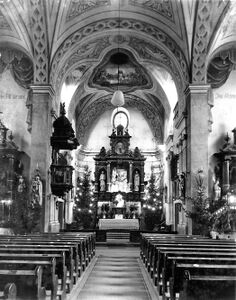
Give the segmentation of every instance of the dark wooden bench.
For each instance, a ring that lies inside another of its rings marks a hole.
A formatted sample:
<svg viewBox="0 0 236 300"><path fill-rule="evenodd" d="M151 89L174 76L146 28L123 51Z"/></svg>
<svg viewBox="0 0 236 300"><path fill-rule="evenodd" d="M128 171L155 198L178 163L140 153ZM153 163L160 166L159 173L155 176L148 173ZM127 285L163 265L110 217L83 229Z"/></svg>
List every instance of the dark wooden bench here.
<svg viewBox="0 0 236 300"><path fill-rule="evenodd" d="M11 282L10 282L6 284L2 287L0 287L0 299L16 300L17 294L17 289L15 284Z"/></svg>
<svg viewBox="0 0 236 300"><path fill-rule="evenodd" d="M78 243L69 241L51 240L45 241L45 239L37 238L39 239L33 239L29 238L25 239L24 238L20 239L9 239L5 240L0 238L0 248L2 244L3 245L6 245L14 247L20 245L24 245L24 247L58 247L62 247L66 248L67 247L71 248L71 254L66 256L66 262L68 271L69 271L72 284L77 282L78 277L80 274L79 260L78 249ZM72 287L70 284L70 288Z"/></svg>
<svg viewBox="0 0 236 300"><path fill-rule="evenodd" d="M231 257L236 255L236 253L235 249L227 248L207 248L197 247L195 244L194 247L164 247L160 247L156 249L157 255L156 254L156 259L153 268L153 276L154 284L158 286L158 284L160 281L160 276L163 268L166 261L167 255L176 255L181 253L185 253L189 256L191 254L187 254L190 253L196 256L202 255L204 257L209 255L214 257L219 254L220 255L221 254L225 255L227 253L229 254L228 257Z"/></svg>
<svg viewBox="0 0 236 300"><path fill-rule="evenodd" d="M149 234L142 237L141 248L140 254L143 261L159 290L159 294L163 294L163 300L168 294L169 284L173 281L172 276L170 280L168 262L170 257L178 257L181 253L183 256L178 258L182 264L194 265L199 264L198 265L202 264L202 261L209 265L213 262L222 270L222 262L223 264L231 263L236 260L236 245L235 241L226 240L214 240L197 237L192 238L190 237L185 238L184 236L179 237L173 236L161 237ZM212 278L222 279L227 277L217 277L215 272L212 276ZM191 281L198 278L191 273ZM185 286L187 281L183 279ZM228 279L232 278L228 274ZM173 289L174 285L172 285Z"/></svg>
<svg viewBox="0 0 236 300"><path fill-rule="evenodd" d="M46 291L45 287L42 286L42 277L43 271L41 266L37 266L37 267L30 269L25 270L23 269L14 269L10 268L0 269L0 280L1 284L6 284L9 282L16 282L20 279L24 279L25 282L29 277L31 280L31 285L26 287L28 288L27 289L28 299L33 300L46 300ZM26 298L25 294L23 298Z"/></svg>
<svg viewBox="0 0 236 300"><path fill-rule="evenodd" d="M13 245L2 247L2 245L0 245L0 257L2 253L3 253L11 255L28 254L29 258L31 254L35 254L37 256L35 257L44 256L48 256L48 254L56 257L57 254L61 255L57 258L57 261L56 272L61 282L61 287L59 292L61 298L65 298L66 291L68 286L68 284L73 286L73 283L71 283L71 278L70 276L68 280L67 278L67 274L66 257L67 256L71 255L71 249L65 248L58 248L50 247L52 248L34 247L20 247L20 245Z"/></svg>
<svg viewBox="0 0 236 300"><path fill-rule="evenodd" d="M10 269L17 269L24 270L28 268L28 267L32 268L33 265L34 270L37 266L41 266L43 269L43 280L42 278L43 285L46 289L50 290L51 298L51 299L56 300L57 296L61 297L61 293L58 290L58 277L56 274L56 258L54 257L43 257L43 259L37 258L39 257L34 257L34 259L28 255L28 257L18 257L18 255L14 254L14 258L13 256L10 256L10 258L8 253L8 257L0 257L0 268L1 270Z"/></svg>
<svg viewBox="0 0 236 300"><path fill-rule="evenodd" d="M228 264L234 265L235 268L236 266L236 256L232 258L231 256L229 257L220 257L217 252L216 254L213 252L212 253L208 253L208 257L205 253L205 256L202 252L198 252L200 253L195 254L195 257L185 256L177 256L170 255L168 256L163 268L162 269L162 277L161 275L163 294L163 300L169 298L170 296L170 283L172 279L174 266L178 263L179 264L186 264L190 265L191 264L195 266L199 266L204 264L207 265L216 265L220 267L223 265L230 265ZM179 276L179 273L175 275ZM182 283L183 281L183 276L182 278ZM181 287L182 289L182 285L181 283ZM215 255L217 256L216 258ZM205 279L207 278L206 276Z"/></svg>
<svg viewBox="0 0 236 300"><path fill-rule="evenodd" d="M86 267L91 260L95 253L95 248L94 239L93 235L72 235L52 234L45 234L41 235L32 235L16 237L5 237L5 241L6 240L12 241L11 240L22 243L23 240L26 239L26 243L34 242L38 242L47 243L46 241L48 240L50 244L56 243L65 244L73 243L73 245L71 245L77 248L74 252L74 256L75 264L78 268L78 276L80 276L82 271L85 270Z"/></svg>
<svg viewBox="0 0 236 300"><path fill-rule="evenodd" d="M202 240L186 241L186 242L182 240L181 242L175 242L171 241L170 243L162 242L157 242L159 243L153 242L151 244L152 246L148 256L145 262L147 268L150 273L151 271L151 276L153 276L153 274L155 267L155 261L157 260L156 256L158 255L158 249L161 247L177 247L200 248L205 249L203 248L213 249L218 248L225 249L225 248L234 250L236 248L236 244L234 243L229 244L217 243L213 243L210 241L206 242L200 241Z"/></svg>
<svg viewBox="0 0 236 300"><path fill-rule="evenodd" d="M236 281L236 265L228 264L220 264L222 263L217 264L216 261L208 264L204 263L180 263L174 260L172 267L172 274L170 280L170 295L166 295L171 297L168 297L163 298L163 300L171 299L172 300L176 300L176 296L180 294L180 292L184 290L184 279L185 277L188 281L192 280L209 282L210 281L223 281L227 282L232 281Z"/></svg>
<svg viewBox="0 0 236 300"><path fill-rule="evenodd" d="M54 270L51 275L52 287L51 298L54 299L59 296L61 299L65 299L66 289L69 293L73 287L73 283L76 283L78 277L90 262L95 253L95 233L83 233L69 234L59 233L54 234L42 234L19 236L0 236L0 261L6 261L10 270L13 266L17 267L17 265L25 265L32 266L36 263L41 267L48 262L47 260L55 258L56 262L55 272ZM56 283L61 281L61 289L57 290L57 294L55 297ZM15 261L15 265L9 261ZM4 269L0 262L0 268Z"/></svg>

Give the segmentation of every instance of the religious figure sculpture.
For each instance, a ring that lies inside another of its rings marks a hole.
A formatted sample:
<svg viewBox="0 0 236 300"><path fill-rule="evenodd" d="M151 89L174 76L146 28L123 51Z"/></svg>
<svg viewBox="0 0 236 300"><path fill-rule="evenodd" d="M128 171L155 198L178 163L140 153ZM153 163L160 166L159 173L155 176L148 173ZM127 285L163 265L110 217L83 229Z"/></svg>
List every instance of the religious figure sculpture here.
<svg viewBox="0 0 236 300"><path fill-rule="evenodd" d="M42 205L42 196L43 198L42 192L43 194L42 182L39 174L38 173L32 181L31 189L32 193L32 201L34 204L37 203L40 205Z"/></svg>
<svg viewBox="0 0 236 300"><path fill-rule="evenodd" d="M134 191L139 191L140 181L140 177L138 171L136 170L134 177Z"/></svg>
<svg viewBox="0 0 236 300"><path fill-rule="evenodd" d="M26 187L25 181L22 175L20 175L18 180L17 191L18 193L22 193Z"/></svg>
<svg viewBox="0 0 236 300"><path fill-rule="evenodd" d="M124 207L124 200L122 195L120 194L118 194L115 199L117 202L116 208L117 207L119 208Z"/></svg>
<svg viewBox="0 0 236 300"><path fill-rule="evenodd" d="M104 171L102 171L100 175L100 179L99 177L100 183L100 191L105 191L106 189L106 176Z"/></svg>
<svg viewBox="0 0 236 300"><path fill-rule="evenodd" d="M128 186L127 175L127 171L123 169L117 169L114 167L113 171L112 169L111 186L111 192L116 192L120 191L124 192L128 192Z"/></svg>
<svg viewBox="0 0 236 300"><path fill-rule="evenodd" d="M216 197L214 197L216 201L220 199L221 195L221 187L219 185L219 181L218 178L214 184L214 196Z"/></svg>

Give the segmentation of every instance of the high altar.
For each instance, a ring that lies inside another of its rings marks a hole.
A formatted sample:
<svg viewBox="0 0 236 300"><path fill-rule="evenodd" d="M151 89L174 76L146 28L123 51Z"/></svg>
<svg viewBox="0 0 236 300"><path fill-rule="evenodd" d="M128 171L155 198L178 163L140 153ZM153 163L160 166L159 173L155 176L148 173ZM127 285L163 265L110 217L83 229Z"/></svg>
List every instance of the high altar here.
<svg viewBox="0 0 236 300"><path fill-rule="evenodd" d="M118 111L114 114L113 121L113 127L112 134L109 136L110 140L110 149L107 151L103 146L101 149L99 154L94 158L95 162L95 194L97 195L98 207L98 215L101 218L111 218L120 219L137 218L141 212L141 204L144 193L144 163L145 159L137 146L132 152L129 148L131 135L129 135L128 128L128 117L124 111ZM119 122L121 120L124 122Z"/></svg>

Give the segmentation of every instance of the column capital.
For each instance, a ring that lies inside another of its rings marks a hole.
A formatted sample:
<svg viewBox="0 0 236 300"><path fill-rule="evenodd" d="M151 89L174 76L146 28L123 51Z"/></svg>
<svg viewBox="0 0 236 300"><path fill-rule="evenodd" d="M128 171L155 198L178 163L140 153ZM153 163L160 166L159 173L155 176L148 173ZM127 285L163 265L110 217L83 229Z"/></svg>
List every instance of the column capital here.
<svg viewBox="0 0 236 300"><path fill-rule="evenodd" d="M207 84L189 84L187 88L185 89L184 93L187 97L190 94L207 94L211 88L211 85Z"/></svg>
<svg viewBox="0 0 236 300"><path fill-rule="evenodd" d="M52 86L50 85L45 85L39 84L41 85L37 85L33 84L35 85L30 85L30 87L32 90L33 94L49 94L51 98L53 98L55 94L55 92Z"/></svg>

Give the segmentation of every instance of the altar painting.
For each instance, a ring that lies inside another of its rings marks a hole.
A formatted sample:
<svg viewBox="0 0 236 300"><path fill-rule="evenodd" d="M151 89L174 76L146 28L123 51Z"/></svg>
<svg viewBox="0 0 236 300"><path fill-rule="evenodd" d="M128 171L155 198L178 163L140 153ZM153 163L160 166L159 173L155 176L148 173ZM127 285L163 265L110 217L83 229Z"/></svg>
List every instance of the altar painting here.
<svg viewBox="0 0 236 300"><path fill-rule="evenodd" d="M127 170L125 169L118 168L114 167L112 171L111 180L111 192L117 192L119 191L124 192L128 192L129 190L128 185L127 174Z"/></svg>

